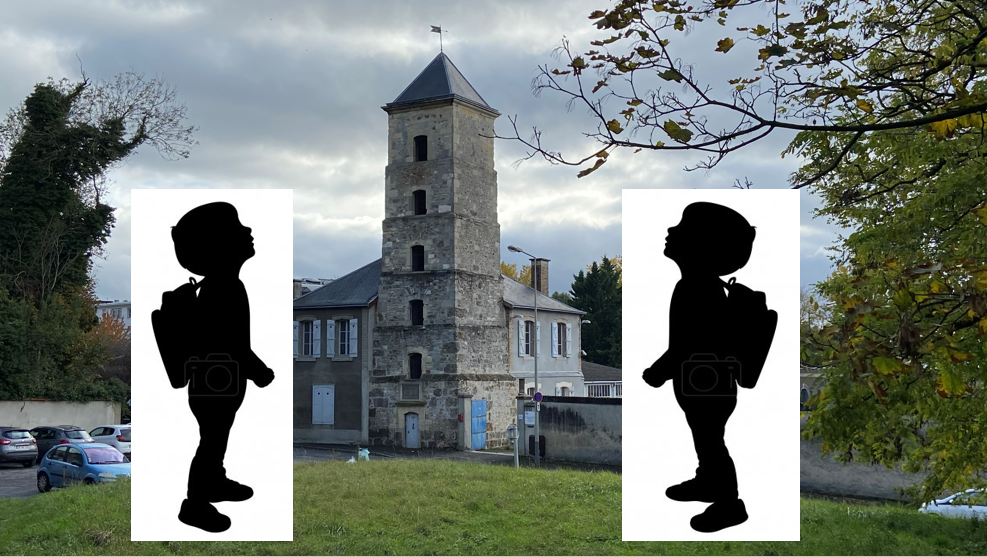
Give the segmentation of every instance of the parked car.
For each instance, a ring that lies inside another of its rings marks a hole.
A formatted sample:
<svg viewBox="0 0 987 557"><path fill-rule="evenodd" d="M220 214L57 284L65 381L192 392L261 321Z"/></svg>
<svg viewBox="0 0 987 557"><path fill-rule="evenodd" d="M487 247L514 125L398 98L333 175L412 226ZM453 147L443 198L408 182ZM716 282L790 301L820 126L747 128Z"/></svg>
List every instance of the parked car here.
<svg viewBox="0 0 987 557"><path fill-rule="evenodd" d="M94 442L103 443L113 446L122 453L129 459L131 459L131 425L121 424L116 425L108 425L97 427L90 431L90 435Z"/></svg>
<svg viewBox="0 0 987 557"><path fill-rule="evenodd" d="M116 448L102 443L82 443L54 446L42 459L37 476L37 487L40 492L47 492L53 487L64 487L72 483L95 484L114 481L119 476L129 476L131 472L131 463Z"/></svg>
<svg viewBox="0 0 987 557"><path fill-rule="evenodd" d="M963 492L954 494L947 497L922 504L918 511L923 513L934 514L951 517L977 518L987 519L987 490L970 489Z"/></svg>
<svg viewBox="0 0 987 557"><path fill-rule="evenodd" d="M38 456L37 442L33 437L28 430L9 426L0 426L0 463L8 462L17 463L21 463L24 467L29 468L34 464Z"/></svg>
<svg viewBox="0 0 987 557"><path fill-rule="evenodd" d="M60 426L41 426L33 428L30 432L32 436L36 439L38 447L38 454L37 458L39 463L45 454L54 446L60 444L67 444L90 443L94 441L83 428L77 426L67 425Z"/></svg>

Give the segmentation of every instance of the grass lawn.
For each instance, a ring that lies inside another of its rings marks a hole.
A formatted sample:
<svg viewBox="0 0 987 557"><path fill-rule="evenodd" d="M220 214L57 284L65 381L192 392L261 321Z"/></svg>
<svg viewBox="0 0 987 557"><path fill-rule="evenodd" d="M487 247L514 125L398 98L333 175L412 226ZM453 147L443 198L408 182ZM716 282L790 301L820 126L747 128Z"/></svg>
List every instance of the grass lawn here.
<svg viewBox="0 0 987 557"><path fill-rule="evenodd" d="M130 542L129 481L93 487L79 486L26 499L0 499L0 554L142 554L355 555L437 555L448 554L533 555L794 555L911 555L987 555L987 522L921 515L911 508L895 505L852 505L817 499L802 499L801 542L701 542L629 543L621 541L621 476L612 473L525 469L437 460L393 460L354 464L331 462L296 464L294 474L294 542ZM536 491L544 493L539 499L529 496Z"/></svg>

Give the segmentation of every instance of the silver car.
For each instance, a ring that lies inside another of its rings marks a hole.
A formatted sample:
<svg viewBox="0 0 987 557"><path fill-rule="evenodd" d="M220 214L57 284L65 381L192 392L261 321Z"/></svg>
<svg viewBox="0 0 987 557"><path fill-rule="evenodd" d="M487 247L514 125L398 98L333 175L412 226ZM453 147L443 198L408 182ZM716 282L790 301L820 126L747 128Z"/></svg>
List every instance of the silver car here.
<svg viewBox="0 0 987 557"><path fill-rule="evenodd" d="M947 497L922 504L919 511L923 513L936 514L952 517L973 518L987 519L987 490L970 489L963 492L954 494Z"/></svg>
<svg viewBox="0 0 987 557"><path fill-rule="evenodd" d="M21 463L25 468L30 468L38 458L38 450L36 441L26 429L9 426L0 426L0 463Z"/></svg>
<svg viewBox="0 0 987 557"><path fill-rule="evenodd" d="M48 451L52 447L59 444L69 444L90 443L94 441L83 428L72 425L63 425L61 426L41 426L33 428L30 432L37 442L38 451L37 460L40 464L41 459Z"/></svg>

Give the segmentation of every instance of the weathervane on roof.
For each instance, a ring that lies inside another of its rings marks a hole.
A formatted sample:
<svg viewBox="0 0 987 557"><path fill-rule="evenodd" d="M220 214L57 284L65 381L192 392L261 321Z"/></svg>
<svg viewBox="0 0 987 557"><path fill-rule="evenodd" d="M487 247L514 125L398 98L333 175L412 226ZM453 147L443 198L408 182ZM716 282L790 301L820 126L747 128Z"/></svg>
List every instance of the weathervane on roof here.
<svg viewBox="0 0 987 557"><path fill-rule="evenodd" d="M442 43L442 31L443 33L441 26L436 26L432 25L431 28L431 32L440 34L440 54L443 50Z"/></svg>

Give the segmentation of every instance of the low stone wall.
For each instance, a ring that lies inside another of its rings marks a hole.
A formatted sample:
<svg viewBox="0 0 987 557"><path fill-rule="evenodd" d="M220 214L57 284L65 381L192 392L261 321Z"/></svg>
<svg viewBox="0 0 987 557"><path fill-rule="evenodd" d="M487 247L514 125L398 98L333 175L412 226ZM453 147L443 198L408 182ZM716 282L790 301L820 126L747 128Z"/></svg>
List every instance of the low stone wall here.
<svg viewBox="0 0 987 557"><path fill-rule="evenodd" d="M924 479L922 475L903 473L900 468L890 469L882 465L866 465L853 462L846 464L837 461L830 456L822 456L821 442L817 440L804 440L800 440L800 485L802 490L806 491L853 497L894 500L905 500L897 489L914 486Z"/></svg>
<svg viewBox="0 0 987 557"><path fill-rule="evenodd" d="M120 402L100 401L92 401L87 403L60 401L9 401L0 401L0 425L9 425L29 429L40 426L75 425L89 430L102 425L119 424L121 417L121 406Z"/></svg>
<svg viewBox="0 0 987 557"><path fill-rule="evenodd" d="M545 438L545 458L599 464L622 465L622 399L615 398L561 397L545 397L541 403L540 422L540 432ZM521 441L521 452L527 452L528 438L532 433L532 428L522 428Z"/></svg>

